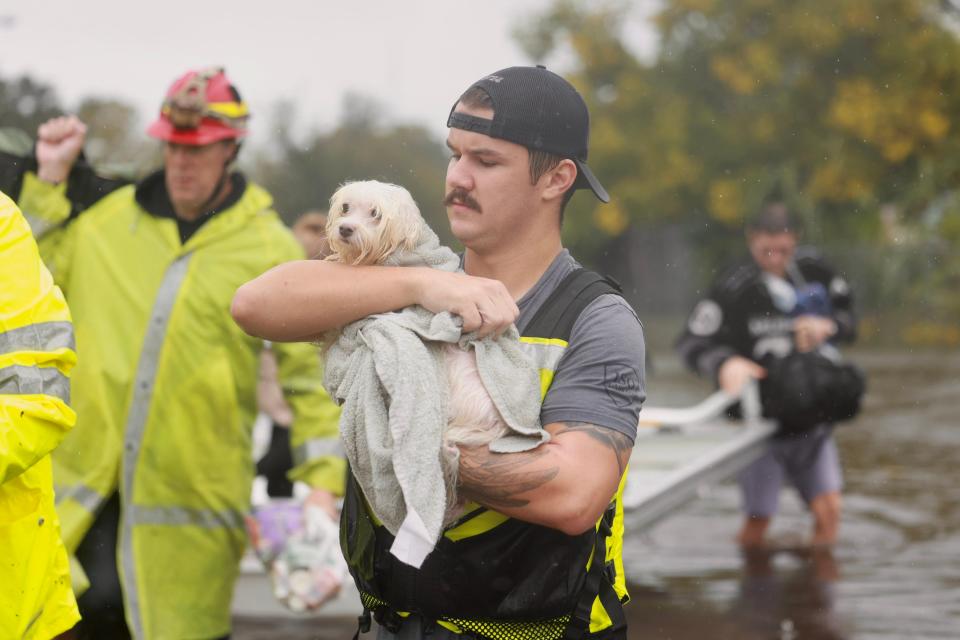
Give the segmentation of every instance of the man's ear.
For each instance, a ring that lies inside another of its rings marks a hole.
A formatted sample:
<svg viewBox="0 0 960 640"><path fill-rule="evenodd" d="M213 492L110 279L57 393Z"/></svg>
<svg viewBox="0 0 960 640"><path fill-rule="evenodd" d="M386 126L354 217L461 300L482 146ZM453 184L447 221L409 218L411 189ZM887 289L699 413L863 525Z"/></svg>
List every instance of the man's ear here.
<svg viewBox="0 0 960 640"><path fill-rule="evenodd" d="M551 200L558 197L562 197L564 193L573 188L573 184L576 180L578 171L574 162L569 159L562 159L558 165L546 173L543 177L545 181L543 196L544 200Z"/></svg>

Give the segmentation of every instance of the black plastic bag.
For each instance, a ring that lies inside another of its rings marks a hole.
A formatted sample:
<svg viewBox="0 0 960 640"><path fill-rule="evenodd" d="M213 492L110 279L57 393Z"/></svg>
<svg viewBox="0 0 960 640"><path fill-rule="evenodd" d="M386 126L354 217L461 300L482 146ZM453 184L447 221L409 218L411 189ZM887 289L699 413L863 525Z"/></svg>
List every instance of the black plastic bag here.
<svg viewBox="0 0 960 640"><path fill-rule="evenodd" d="M764 417L777 420L780 426L778 436L800 433L822 423L847 421L859 413L866 384L864 373L855 365L848 362L835 360L816 351L804 352L795 351L782 358L772 358L761 363L767 370L767 376L760 381L760 393Z"/></svg>

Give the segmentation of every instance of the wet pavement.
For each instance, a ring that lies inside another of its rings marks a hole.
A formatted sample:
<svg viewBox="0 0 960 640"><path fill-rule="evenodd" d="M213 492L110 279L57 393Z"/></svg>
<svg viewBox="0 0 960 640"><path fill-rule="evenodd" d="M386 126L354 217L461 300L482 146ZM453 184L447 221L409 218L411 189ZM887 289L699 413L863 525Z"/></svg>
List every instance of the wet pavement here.
<svg viewBox="0 0 960 640"><path fill-rule="evenodd" d="M960 352L853 352L853 357L869 372L869 388L863 414L837 431L845 472L844 517L838 546L833 554L815 554L794 546L798 538L807 534L810 524L803 507L793 494L785 491L771 534L785 549L773 554L744 558L732 541L740 522L738 489L730 483L703 490L702 496L649 530L627 534L625 560L633 601L627 606L631 639L650 638L680 640L707 638L739 640L904 639L960 639ZM233 637L237 640L277 638L328 640L353 637L355 618L311 620L237 618ZM680 406L701 400L710 389L684 374L677 363L665 355L648 379L650 404Z"/></svg>
<svg viewBox="0 0 960 640"><path fill-rule="evenodd" d="M784 551L767 558L742 559L732 540L740 523L737 487L723 484L627 544L627 573L634 584L630 638L672 638L790 639L874 638L893 639L960 638L960 357L960 353L901 352L853 352L853 357L867 370L870 384L863 413L854 422L840 426L837 432L845 473L844 515L839 542L832 558ZM809 532L809 519L796 495L785 492L771 538L786 542ZM666 363L662 375L650 378L651 396L662 383L673 395L685 390L678 373Z"/></svg>

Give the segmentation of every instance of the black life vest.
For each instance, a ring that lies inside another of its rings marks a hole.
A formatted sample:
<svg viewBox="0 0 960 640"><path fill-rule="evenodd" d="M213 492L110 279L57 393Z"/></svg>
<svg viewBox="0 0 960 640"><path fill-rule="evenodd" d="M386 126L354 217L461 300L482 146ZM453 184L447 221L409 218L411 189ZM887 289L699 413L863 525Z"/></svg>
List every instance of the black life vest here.
<svg viewBox="0 0 960 640"><path fill-rule="evenodd" d="M616 495L596 527L574 537L560 531L514 519L477 505L449 527L418 570L399 561L389 551L395 538L372 517L357 481L349 474L341 521L341 546L365 608L358 633L369 629L371 611L380 625L395 631L409 612L468 636L486 640L558 640L562 638L616 638L626 630L622 605L627 599L621 561L623 479ZM542 305L524 331L520 341L554 351L539 360L544 395L574 325L583 310L601 294L620 294L619 285L591 271L579 268L568 275ZM599 598L602 614L598 623L594 604Z"/></svg>

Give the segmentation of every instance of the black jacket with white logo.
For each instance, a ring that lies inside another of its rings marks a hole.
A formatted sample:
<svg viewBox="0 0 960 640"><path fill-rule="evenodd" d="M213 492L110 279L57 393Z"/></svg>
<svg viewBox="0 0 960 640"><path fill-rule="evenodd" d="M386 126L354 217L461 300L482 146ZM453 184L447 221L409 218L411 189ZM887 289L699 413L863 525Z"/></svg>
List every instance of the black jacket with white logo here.
<svg viewBox="0 0 960 640"><path fill-rule="evenodd" d="M676 348L687 366L701 375L715 380L721 364L729 357L737 355L758 361L768 354L783 356L791 350L793 343L793 320L799 313L789 302L794 288L802 288L806 285L821 286L829 298L829 316L837 323L837 333L830 341L851 341L855 338L856 320L852 310L852 296L846 280L835 273L811 248L799 248L795 254L794 267L788 271L787 280L791 286L784 287L784 283L763 273L752 259L725 272L712 286L707 296L699 301L691 312L682 335L677 339Z"/></svg>

